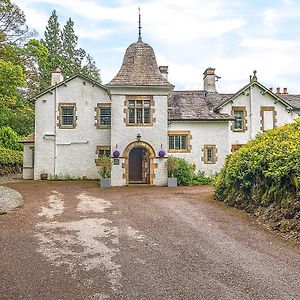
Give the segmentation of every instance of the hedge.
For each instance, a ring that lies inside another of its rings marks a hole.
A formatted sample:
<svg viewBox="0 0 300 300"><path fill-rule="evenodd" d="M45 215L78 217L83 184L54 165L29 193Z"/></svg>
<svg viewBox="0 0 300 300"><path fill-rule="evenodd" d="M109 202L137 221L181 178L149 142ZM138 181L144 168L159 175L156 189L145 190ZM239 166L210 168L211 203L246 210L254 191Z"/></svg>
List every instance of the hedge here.
<svg viewBox="0 0 300 300"><path fill-rule="evenodd" d="M23 159L23 155L22 151L12 150L13 149L8 149L1 147L0 148L0 166L9 166L22 165Z"/></svg>
<svg viewBox="0 0 300 300"><path fill-rule="evenodd" d="M295 123L290 124L271 130L259 135L254 139L227 158L225 164L220 173L216 178L214 183L215 189L215 198L237 208L244 209L253 214L262 216L266 219L272 220L273 226L283 232L288 225L288 230L300 230L300 122L298 118ZM291 220L287 226L285 220Z"/></svg>

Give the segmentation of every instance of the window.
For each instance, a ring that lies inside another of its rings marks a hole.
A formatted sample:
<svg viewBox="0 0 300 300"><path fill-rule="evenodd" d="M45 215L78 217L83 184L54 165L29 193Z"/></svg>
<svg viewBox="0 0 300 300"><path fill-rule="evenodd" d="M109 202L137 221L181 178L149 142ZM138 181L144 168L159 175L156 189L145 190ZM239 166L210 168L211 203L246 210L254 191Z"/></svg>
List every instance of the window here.
<svg viewBox="0 0 300 300"><path fill-rule="evenodd" d="M217 155L216 157L217 150L215 145L204 145L203 151L204 157L203 155L202 159L205 164L215 164L217 160Z"/></svg>
<svg viewBox="0 0 300 300"><path fill-rule="evenodd" d="M232 144L231 151L233 153L238 150L244 145L242 144Z"/></svg>
<svg viewBox="0 0 300 300"><path fill-rule="evenodd" d="M98 166L98 159L103 156L105 156L110 157L111 155L111 147L109 146L97 146L96 151L96 153L97 157L95 161Z"/></svg>
<svg viewBox="0 0 300 300"><path fill-rule="evenodd" d="M76 126L76 104L74 103L59 103L59 128L75 128Z"/></svg>
<svg viewBox="0 0 300 300"><path fill-rule="evenodd" d="M169 142L169 152L189 152L191 147L190 146L190 132L188 131L170 131L168 132Z"/></svg>
<svg viewBox="0 0 300 300"><path fill-rule="evenodd" d="M246 108L244 107L232 107L232 114L234 117L234 122L232 126L233 131L245 131L246 129Z"/></svg>
<svg viewBox="0 0 300 300"><path fill-rule="evenodd" d="M152 97L142 96L127 96L126 107L126 111L127 115L126 122L127 125L136 126L147 126L152 125L153 118L152 117L152 106L151 108Z"/></svg>
<svg viewBox="0 0 300 300"><path fill-rule="evenodd" d="M272 129L276 127L276 112L274 107L268 106L263 106L260 111L261 119L261 129L262 131L266 131Z"/></svg>
<svg viewBox="0 0 300 300"><path fill-rule="evenodd" d="M96 122L97 129L98 128L110 128L111 124L111 108L110 104L102 103L97 105Z"/></svg>

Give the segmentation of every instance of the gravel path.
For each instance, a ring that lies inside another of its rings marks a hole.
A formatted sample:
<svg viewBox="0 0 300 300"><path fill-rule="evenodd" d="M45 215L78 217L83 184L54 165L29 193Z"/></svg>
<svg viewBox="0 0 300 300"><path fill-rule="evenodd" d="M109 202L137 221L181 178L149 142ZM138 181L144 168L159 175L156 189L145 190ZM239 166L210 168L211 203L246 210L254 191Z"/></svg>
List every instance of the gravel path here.
<svg viewBox="0 0 300 300"><path fill-rule="evenodd" d="M0 186L0 215L3 214L7 213L16 209L17 208L22 206L23 204L23 199L22 195L18 192L10 188L2 186Z"/></svg>
<svg viewBox="0 0 300 300"><path fill-rule="evenodd" d="M73 299L121 299L136 300L151 299L155 300L166 299L178 300L203 299L234 299L293 300L300 299L300 249L298 245L285 240L261 226L253 219L242 212L213 201L211 186L167 189L169 188L139 187L100 189L96 182L20 182L6 185L17 190L23 195L25 204L24 209L0 217L0 272L1 276L0 299Z"/></svg>

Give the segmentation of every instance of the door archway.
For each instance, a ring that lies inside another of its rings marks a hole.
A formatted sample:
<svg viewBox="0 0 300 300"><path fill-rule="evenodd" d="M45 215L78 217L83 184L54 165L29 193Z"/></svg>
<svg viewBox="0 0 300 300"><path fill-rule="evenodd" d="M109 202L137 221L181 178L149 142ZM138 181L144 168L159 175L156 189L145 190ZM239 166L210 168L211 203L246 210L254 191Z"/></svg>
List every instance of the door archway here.
<svg viewBox="0 0 300 300"><path fill-rule="evenodd" d="M145 142L138 141L132 143L128 145L124 151L123 156L125 160L125 172L126 184L144 183L145 184L153 184L154 170L155 164L152 162L155 157L155 153L151 145Z"/></svg>

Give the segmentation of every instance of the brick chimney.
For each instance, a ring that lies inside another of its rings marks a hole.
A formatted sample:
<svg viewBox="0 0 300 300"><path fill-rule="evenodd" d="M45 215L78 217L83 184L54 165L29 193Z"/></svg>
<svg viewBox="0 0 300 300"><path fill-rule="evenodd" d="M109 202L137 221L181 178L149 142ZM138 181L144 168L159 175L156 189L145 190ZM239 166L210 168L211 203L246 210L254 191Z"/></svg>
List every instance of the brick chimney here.
<svg viewBox="0 0 300 300"><path fill-rule="evenodd" d="M284 89L283 87L283 94L287 95L288 94L286 86Z"/></svg>
<svg viewBox="0 0 300 300"><path fill-rule="evenodd" d="M159 66L159 70L166 80L168 80L168 66Z"/></svg>
<svg viewBox="0 0 300 300"><path fill-rule="evenodd" d="M207 92L216 92L216 81L215 68L208 67L203 74L204 76L203 80L204 86L204 90ZM219 76L218 78L220 78Z"/></svg>
<svg viewBox="0 0 300 300"><path fill-rule="evenodd" d="M276 94L281 94L280 87L277 87L276 92Z"/></svg>
<svg viewBox="0 0 300 300"><path fill-rule="evenodd" d="M62 73L61 75L61 70L59 66L58 66L52 71L51 76L51 86L55 86L56 85L64 80Z"/></svg>

